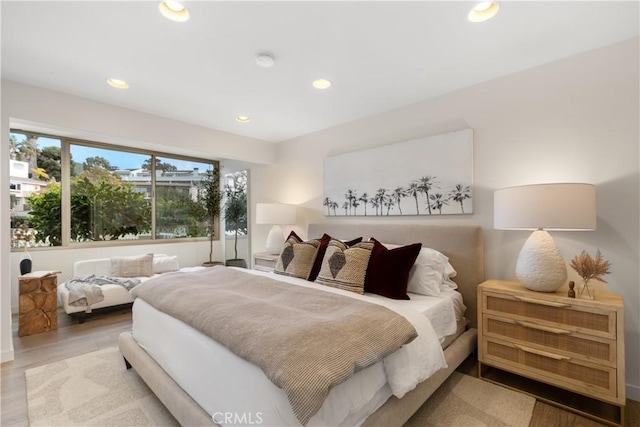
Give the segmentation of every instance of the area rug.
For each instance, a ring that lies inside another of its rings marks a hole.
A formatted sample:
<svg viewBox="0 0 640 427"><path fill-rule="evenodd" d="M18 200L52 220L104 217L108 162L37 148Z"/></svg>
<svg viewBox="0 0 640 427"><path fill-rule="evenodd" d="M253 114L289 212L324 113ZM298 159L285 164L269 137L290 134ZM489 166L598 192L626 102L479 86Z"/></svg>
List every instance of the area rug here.
<svg viewBox="0 0 640 427"><path fill-rule="evenodd" d="M26 379L28 414L30 426L180 426L155 396L134 370L126 370L123 359L117 348L113 347L78 356L25 371Z"/></svg>
<svg viewBox="0 0 640 427"><path fill-rule="evenodd" d="M527 427L531 419L535 402L535 398L455 371L451 376L409 420L404 427L478 427L489 426L493 427L502 426Z"/></svg>
<svg viewBox="0 0 640 427"><path fill-rule="evenodd" d="M179 426L177 422L134 371L125 369L123 359L116 347L100 350L25 371L26 379L28 414L30 426ZM404 426L406 427L463 427L502 426L525 427L529 424L535 402L535 398L468 376L455 372Z"/></svg>

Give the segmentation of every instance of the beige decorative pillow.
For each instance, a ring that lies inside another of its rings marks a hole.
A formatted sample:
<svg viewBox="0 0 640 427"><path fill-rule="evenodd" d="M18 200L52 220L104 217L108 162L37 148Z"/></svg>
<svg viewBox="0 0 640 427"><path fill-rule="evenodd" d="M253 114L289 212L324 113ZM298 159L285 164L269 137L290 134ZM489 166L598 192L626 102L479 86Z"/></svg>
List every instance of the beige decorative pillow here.
<svg viewBox="0 0 640 427"><path fill-rule="evenodd" d="M317 283L361 294L364 294L364 286L367 269L372 250L374 246L373 242L358 243L350 247L338 240L332 240L327 247L322 263L321 269L316 281Z"/></svg>
<svg viewBox="0 0 640 427"><path fill-rule="evenodd" d="M153 253L135 256L121 257L111 257L111 276L116 277L130 277L153 276Z"/></svg>
<svg viewBox="0 0 640 427"><path fill-rule="evenodd" d="M315 239L303 241L292 231L285 242L283 249L277 261L274 272L278 274L301 278L307 280L311 272L320 243L320 239Z"/></svg>

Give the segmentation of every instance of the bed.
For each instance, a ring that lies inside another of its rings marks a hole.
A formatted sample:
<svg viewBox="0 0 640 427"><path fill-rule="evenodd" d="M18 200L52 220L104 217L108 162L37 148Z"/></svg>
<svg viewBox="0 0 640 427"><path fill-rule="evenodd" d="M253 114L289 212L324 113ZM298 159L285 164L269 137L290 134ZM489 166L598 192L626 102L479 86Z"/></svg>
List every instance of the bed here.
<svg viewBox="0 0 640 427"><path fill-rule="evenodd" d="M481 228L473 226L435 226L400 224L387 225L367 224L327 224L310 224L309 237L319 237L324 233L339 237L349 238L355 236L374 237L387 243L402 244L420 242L445 254L457 271L455 282L467 308L465 316L469 325L458 321L456 333L449 333L444 354L448 366L438 371L399 399L380 387L358 411L335 422L344 425L401 425L409 418L476 347L476 286L483 281L483 249ZM128 365L132 366L182 425L215 425L212 419L216 399L224 400L228 394L233 393L234 383L242 384L233 369L241 369L247 362L232 354L217 356L210 365L202 366L182 355L175 357L176 348L193 346L191 339L200 333L165 317L165 313L156 313L142 301L135 300L133 332L120 335L120 349ZM249 383L260 393L261 388L269 388L269 380L258 382L250 367L244 366ZM434 307L419 298L412 298L411 303L418 307L424 303L426 312L431 311L432 319L439 319L437 303ZM240 413L244 408L230 406L234 401L224 401L220 411ZM246 408L253 408L247 395L244 423L258 423L250 418L255 412ZM330 417L321 419L330 425L333 407L326 403L329 407L320 409ZM278 424L297 424L286 413ZM163 330L162 340L153 340L153 331ZM360 388L367 389L368 380L360 378ZM220 345L211 339L209 344L197 344L197 347ZM275 412L287 412L274 402ZM191 375L200 379L195 381L184 381ZM241 393L247 386L238 386ZM234 372L235 378L230 378L229 372ZM334 395L341 390L331 390ZM365 370L375 370L373 366ZM307 425L315 425L313 420ZM189 350L189 354L198 352Z"/></svg>

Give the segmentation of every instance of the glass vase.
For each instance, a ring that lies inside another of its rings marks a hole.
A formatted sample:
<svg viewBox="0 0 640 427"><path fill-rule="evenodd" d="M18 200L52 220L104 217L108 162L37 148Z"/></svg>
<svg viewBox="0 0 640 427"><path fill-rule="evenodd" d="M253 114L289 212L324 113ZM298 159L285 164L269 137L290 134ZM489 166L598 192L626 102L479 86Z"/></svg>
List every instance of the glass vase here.
<svg viewBox="0 0 640 427"><path fill-rule="evenodd" d="M580 289L579 293L579 297L581 298L588 299L592 300L595 299L595 290L589 286L588 282L590 282L587 280L585 281L584 281Z"/></svg>

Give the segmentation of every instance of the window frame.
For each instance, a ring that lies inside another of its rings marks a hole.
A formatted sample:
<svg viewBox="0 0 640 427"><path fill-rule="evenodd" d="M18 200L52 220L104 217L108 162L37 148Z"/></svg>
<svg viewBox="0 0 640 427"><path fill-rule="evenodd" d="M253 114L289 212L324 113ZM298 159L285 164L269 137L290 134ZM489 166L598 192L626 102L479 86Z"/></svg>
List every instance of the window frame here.
<svg viewBox="0 0 640 427"><path fill-rule="evenodd" d="M89 248L127 246L136 246L154 244L168 244L210 241L209 236L195 237L182 237L174 239L159 239L156 235L156 157L210 164L213 170L221 172L219 160L201 158L153 150L128 147L107 143L26 130L11 127L8 132L31 136L58 139L61 144L60 150L61 154L61 222L61 234L62 246L41 246L29 247L28 251ZM147 155L151 158L151 238L142 240L107 240L83 242L71 242L71 145L111 150L127 153ZM214 241L220 241L220 217L216 217L214 225ZM25 250L22 248L11 248L11 252L19 252Z"/></svg>

